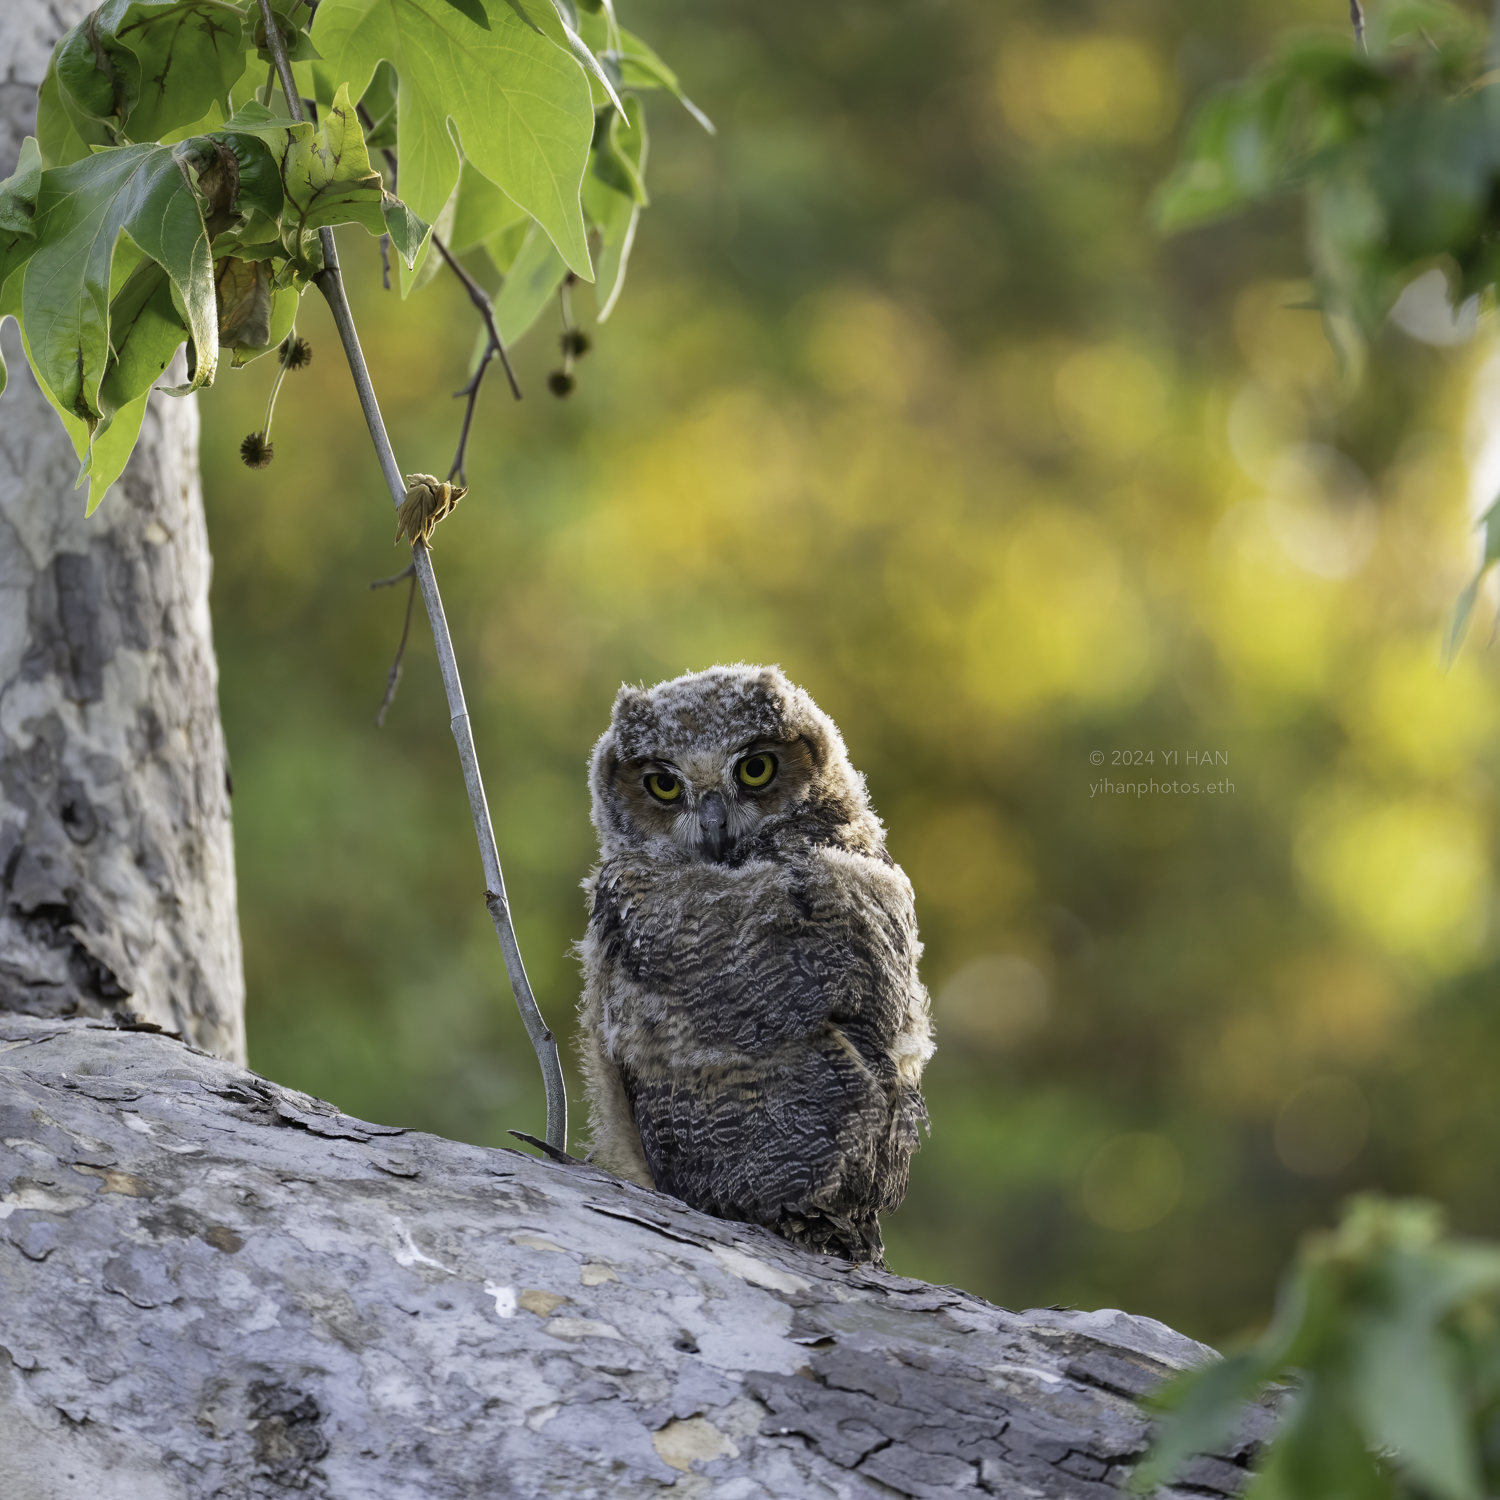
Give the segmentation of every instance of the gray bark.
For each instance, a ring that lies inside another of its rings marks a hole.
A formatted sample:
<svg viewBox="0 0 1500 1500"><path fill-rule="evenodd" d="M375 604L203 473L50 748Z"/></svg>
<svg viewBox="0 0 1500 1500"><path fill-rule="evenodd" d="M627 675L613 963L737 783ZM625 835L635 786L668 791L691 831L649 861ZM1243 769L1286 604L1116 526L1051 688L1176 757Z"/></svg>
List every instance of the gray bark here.
<svg viewBox="0 0 1500 1500"><path fill-rule="evenodd" d="M460 1497L676 1495L738 1500L974 1494L1099 1500L1116 1495L1146 1443L1148 1426L1130 1398L1212 1352L1153 1321L1116 1312L1006 1311L968 1295L806 1253L754 1226L723 1222L598 1171L366 1124L158 1034L113 1032L104 1024L0 1016L0 1489L6 1500L259 1500L294 1492L336 1500L448 1500ZM1237 1493L1251 1442L1271 1420L1258 1408L1226 1454L1199 1459L1181 1481L1202 1497Z"/></svg>
<svg viewBox="0 0 1500 1500"><path fill-rule="evenodd" d="M243 977L237 920L227 761L220 720L208 603L210 563L197 466L197 400L152 396L136 453L99 511L86 520L71 444L26 368L17 331L7 322L3 338L10 383L0 401L0 1010L43 1016L101 1016L125 1009L223 1056L244 1060ZM0 91L0 177L12 171L21 139L34 125L36 91L57 35L87 11L83 0L8 0L0 9L0 55L9 67Z"/></svg>

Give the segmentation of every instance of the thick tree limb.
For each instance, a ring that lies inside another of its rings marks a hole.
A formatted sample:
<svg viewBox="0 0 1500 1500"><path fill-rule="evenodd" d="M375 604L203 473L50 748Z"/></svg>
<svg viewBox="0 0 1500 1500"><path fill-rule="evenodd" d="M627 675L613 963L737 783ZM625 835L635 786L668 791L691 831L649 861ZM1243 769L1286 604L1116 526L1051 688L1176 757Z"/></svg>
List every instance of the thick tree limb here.
<svg viewBox="0 0 1500 1500"><path fill-rule="evenodd" d="M1211 1352L1150 1320L1118 1313L1006 1312L969 1295L803 1253L757 1228L715 1220L595 1170L368 1125L161 1035L112 1032L102 1024L0 1017L0 1491L9 1500L235 1500L295 1493L340 1500L559 1495L751 1497L1114 1496L1146 1442L1146 1424L1128 1397ZM1198 1495L1232 1494L1243 1477L1248 1431L1226 1458L1200 1459L1185 1480Z"/></svg>

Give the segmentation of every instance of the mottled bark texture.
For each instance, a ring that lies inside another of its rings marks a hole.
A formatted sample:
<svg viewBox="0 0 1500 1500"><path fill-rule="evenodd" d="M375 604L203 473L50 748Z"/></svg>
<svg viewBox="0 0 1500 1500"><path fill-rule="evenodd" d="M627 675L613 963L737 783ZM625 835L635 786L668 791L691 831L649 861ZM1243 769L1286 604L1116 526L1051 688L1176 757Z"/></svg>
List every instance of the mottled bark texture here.
<svg viewBox="0 0 1500 1500"><path fill-rule="evenodd" d="M0 399L0 1010L43 1016L103 1016L126 1009L226 1058L244 1058L243 979L236 907L227 761L219 715L208 601L210 563L197 467L197 400L152 396L137 453L99 511L87 520L70 442L30 376L13 323L2 334L10 384ZM0 177L12 170L23 135L33 128L36 92L54 39L88 9L84 3L5 0L0 6L0 56L8 71L0 90Z"/></svg>
<svg viewBox="0 0 1500 1500"><path fill-rule="evenodd" d="M158 1034L111 1031L105 1023L0 1016L0 1495L12 1500L256 1500L296 1493L320 1500L435 1500L676 1495L718 1500L867 1500L964 1494L1104 1500L1118 1494L1148 1436L1132 1397L1211 1352L1155 1322L1115 1312L1005 1311L966 1294L808 1253L755 1226L720 1221L602 1172L365 1124ZM1174 1495L1231 1496L1269 1416L1257 1407L1225 1455L1196 1459Z"/></svg>

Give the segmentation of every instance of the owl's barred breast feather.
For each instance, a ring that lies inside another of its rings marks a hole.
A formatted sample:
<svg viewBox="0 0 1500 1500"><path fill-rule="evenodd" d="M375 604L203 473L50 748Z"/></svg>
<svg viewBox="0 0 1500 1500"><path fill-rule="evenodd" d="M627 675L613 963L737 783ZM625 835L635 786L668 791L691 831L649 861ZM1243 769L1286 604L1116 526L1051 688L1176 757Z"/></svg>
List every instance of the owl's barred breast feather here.
<svg viewBox="0 0 1500 1500"><path fill-rule="evenodd" d="M857 1260L882 1259L878 1215L899 1205L926 1112L917 1083L932 1046L910 884L884 851L881 831L832 723L774 668L718 668L661 685L648 694L622 689L637 741L619 733L622 703L594 758L595 815L605 860L585 884L591 898L581 1019L596 1161L713 1214L765 1224L796 1241ZM695 797L738 795L729 770L747 748L786 771L776 798L744 799L738 840L714 857L694 857L675 825L660 824L674 837L652 839L654 811L640 803L641 837L634 837L630 809L611 804L622 788L628 799L643 765L688 783L687 817Z"/></svg>

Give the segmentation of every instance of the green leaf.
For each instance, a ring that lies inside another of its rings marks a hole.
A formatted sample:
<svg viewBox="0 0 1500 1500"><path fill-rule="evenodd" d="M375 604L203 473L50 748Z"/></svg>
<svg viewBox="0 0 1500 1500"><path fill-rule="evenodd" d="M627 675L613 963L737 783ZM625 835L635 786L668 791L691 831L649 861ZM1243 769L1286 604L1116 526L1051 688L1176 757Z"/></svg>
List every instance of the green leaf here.
<svg viewBox="0 0 1500 1500"><path fill-rule="evenodd" d="M295 17L305 0L272 0L272 10L277 19L289 63L310 63L320 60L321 56L304 26L300 25ZM274 55L266 44L266 31L258 0L249 0L253 21L253 39L258 61L269 66L274 66Z"/></svg>
<svg viewBox="0 0 1500 1500"><path fill-rule="evenodd" d="M1500 497L1481 516L1478 525L1483 528L1484 548L1481 563L1474 577L1461 593L1457 601L1445 635L1442 653L1442 659L1445 669L1451 666L1464 637L1481 583L1488 569L1500 559Z"/></svg>
<svg viewBox="0 0 1500 1500"><path fill-rule="evenodd" d="M459 176L460 154L449 131L452 123L468 161L543 225L570 267L584 279L593 280L579 195L592 134L593 112L587 79L576 59L540 34L502 0L484 0L490 27L485 30L441 0L322 0L314 26L314 37L333 76L350 82L352 93L362 93L382 59L398 73L398 138L402 195L418 216L431 223L443 209Z"/></svg>
<svg viewBox="0 0 1500 1500"><path fill-rule="evenodd" d="M686 96L674 71L640 38L623 29L618 29L619 48L602 53L603 60L618 69L622 87L640 90L661 88L671 93L709 134L716 134L716 129L709 117Z"/></svg>
<svg viewBox="0 0 1500 1500"><path fill-rule="evenodd" d="M458 254L486 241L514 225L529 223L529 217L523 209L465 161L460 177L457 204L449 247Z"/></svg>
<svg viewBox="0 0 1500 1500"><path fill-rule="evenodd" d="M347 84L340 85L315 134L311 123L279 119L259 104L247 103L211 138L228 144L241 162L241 205L261 213L267 222L280 214L283 252L299 254L302 236L318 228L356 222L376 236L389 232L399 254L410 266L429 229L404 203L384 191L380 175L372 167ZM220 245L244 259L262 259L249 238L232 237Z"/></svg>
<svg viewBox="0 0 1500 1500"><path fill-rule="evenodd" d="M429 283L437 274L443 263L441 255L436 252L429 240L425 240L420 247L420 258L414 267L400 267L400 288L402 299ZM445 244L451 237L451 229L457 207L458 187L456 186L432 227L434 237L443 237Z"/></svg>
<svg viewBox="0 0 1500 1500"><path fill-rule="evenodd" d="M90 147L83 139L63 105L57 71L57 57L54 51L39 93L38 104L37 137L44 165L48 167L63 165L85 158L90 154Z"/></svg>
<svg viewBox="0 0 1500 1500"><path fill-rule="evenodd" d="M365 133L367 147L371 150L394 150L397 144L397 81L393 70L387 62L382 62L376 69L359 103L369 115L373 123ZM330 81L324 98L319 84L320 103L331 101L334 84ZM313 70L316 81L327 77L326 65Z"/></svg>
<svg viewBox="0 0 1500 1500"><path fill-rule="evenodd" d="M530 231L533 221L527 215L497 231L482 242L484 250L495 269L502 277L507 274L514 263Z"/></svg>
<svg viewBox="0 0 1500 1500"><path fill-rule="evenodd" d="M86 514L91 515L103 500L109 488L118 478L135 446L150 392L147 388L132 402L97 427L91 436L87 425L73 413L60 409L58 413L77 453L82 457L77 484L89 483ZM20 316L19 298L15 291L18 282L12 280L6 293L0 294L0 318L6 315ZM26 357L35 372L36 366L26 329L22 322L21 335Z"/></svg>
<svg viewBox="0 0 1500 1500"><path fill-rule="evenodd" d="M109 308L117 252L126 239L165 271L179 300L195 346L197 363L189 388L210 383L215 371L217 343L211 256L197 184L200 174L219 165L218 149L211 140L200 138L175 146L134 146L102 151L88 159L43 173L35 220L38 243L26 267L22 290L23 320L38 381L58 411L81 421L90 434L109 413L100 403L100 390L112 353Z"/></svg>
<svg viewBox="0 0 1500 1500"><path fill-rule="evenodd" d="M294 329L300 302L300 293L293 288L282 288L273 292L269 334L267 342L259 347L235 349L232 360L232 368L238 369L278 348Z"/></svg>
<svg viewBox="0 0 1500 1500"><path fill-rule="evenodd" d="M408 267L413 265L430 228L410 210L404 202L389 194L385 194L381 203L382 220L392 245Z"/></svg>
<svg viewBox="0 0 1500 1500"><path fill-rule="evenodd" d="M0 290L12 274L23 266L36 246L35 216L37 199L42 179L41 157L37 139L27 136L21 146L16 169L0 186Z"/></svg>
<svg viewBox="0 0 1500 1500"><path fill-rule="evenodd" d="M382 203L384 192L381 177L371 166L347 83L340 85L333 103L324 113L317 135L292 130L281 173L286 202L301 232L351 221L360 223L377 236L385 231Z"/></svg>
<svg viewBox="0 0 1500 1500"><path fill-rule="evenodd" d="M129 404L114 413L108 425L95 432L80 470L78 484L88 481L88 498L86 504L86 515L93 515L123 471L134 449L151 392L148 388ZM66 420L77 449L78 440Z"/></svg>
<svg viewBox="0 0 1500 1500"><path fill-rule="evenodd" d="M645 141L642 110L638 101L632 101L635 107L633 120L612 109L596 119L591 162L591 173L616 191L643 207L649 203L642 175Z"/></svg>
<svg viewBox="0 0 1500 1500"><path fill-rule="evenodd" d="M1403 1468L1441 1500L1480 1500L1481 1491L1477 1464L1467 1427L1464 1398L1457 1384L1450 1354L1442 1348L1431 1322L1416 1306L1398 1304L1387 1318L1367 1320L1354 1329L1352 1370L1355 1402L1363 1424L1366 1442L1375 1449L1395 1449Z"/></svg>
<svg viewBox="0 0 1500 1500"><path fill-rule="evenodd" d="M574 29L558 0L509 0L513 7L540 32L576 58L587 73L595 79L614 108L623 110L623 104L608 73L599 60Z"/></svg>
<svg viewBox="0 0 1500 1500"><path fill-rule="evenodd" d="M638 99L627 100L628 117L611 116L603 144L610 148L608 159L601 152L597 128L595 152L582 191L586 219L601 238L601 251L597 260L595 293L598 321L606 321L620 297L638 223L642 199L617 187L622 163L630 168L630 180L642 184L648 147L643 108Z"/></svg>
<svg viewBox="0 0 1500 1500"><path fill-rule="evenodd" d="M494 301L493 315L501 339L507 348L511 347L533 326L569 270L549 238L539 225L532 223Z"/></svg>
<svg viewBox="0 0 1500 1500"><path fill-rule="evenodd" d="M225 0L108 0L59 41L39 105L39 132L50 164L82 159L77 147L151 142L205 117L211 105L225 98L246 67L243 13ZM66 125L52 117L59 108L66 117Z"/></svg>
<svg viewBox="0 0 1500 1500"><path fill-rule="evenodd" d="M490 30L489 19L480 0L446 0L446 2L484 30Z"/></svg>
<svg viewBox="0 0 1500 1500"><path fill-rule="evenodd" d="M1394 1500L1391 1483L1366 1448L1358 1424L1348 1406L1341 1380L1329 1372L1305 1373L1282 1419L1279 1432L1245 1498L1250 1500Z"/></svg>
<svg viewBox="0 0 1500 1500"><path fill-rule="evenodd" d="M1178 1376L1150 1396L1150 1405L1170 1410L1147 1456L1131 1476L1130 1489L1135 1494L1149 1494L1171 1481L1180 1467L1191 1455L1212 1450L1226 1438L1239 1420L1244 1403L1269 1379L1264 1354L1252 1349Z"/></svg>
<svg viewBox="0 0 1500 1500"><path fill-rule="evenodd" d="M110 302L111 356L101 388L100 408L107 414L129 405L159 379L189 334L171 296L171 281L166 271L153 260L141 257Z"/></svg>

